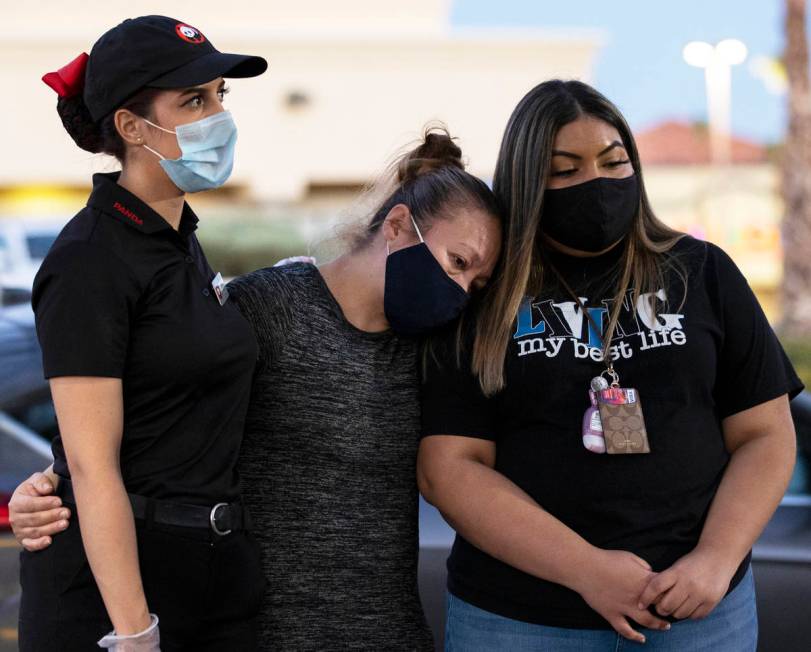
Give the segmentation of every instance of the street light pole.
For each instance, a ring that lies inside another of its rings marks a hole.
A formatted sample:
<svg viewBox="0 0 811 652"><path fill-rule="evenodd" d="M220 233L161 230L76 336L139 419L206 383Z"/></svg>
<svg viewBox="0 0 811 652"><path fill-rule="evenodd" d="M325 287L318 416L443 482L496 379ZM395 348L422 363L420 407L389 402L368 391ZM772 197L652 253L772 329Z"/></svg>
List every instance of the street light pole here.
<svg viewBox="0 0 811 652"><path fill-rule="evenodd" d="M690 65L704 69L707 100L708 126L709 130L711 161L717 164L727 164L731 162L731 66L743 63L747 55L746 46L740 41L733 39L725 39L714 46L704 42L691 42L684 47L683 54L684 60Z"/></svg>
<svg viewBox="0 0 811 652"><path fill-rule="evenodd" d="M731 160L731 81L730 66L722 62L716 57L705 67L705 82L706 90L711 159L715 162L721 164L728 164Z"/></svg>

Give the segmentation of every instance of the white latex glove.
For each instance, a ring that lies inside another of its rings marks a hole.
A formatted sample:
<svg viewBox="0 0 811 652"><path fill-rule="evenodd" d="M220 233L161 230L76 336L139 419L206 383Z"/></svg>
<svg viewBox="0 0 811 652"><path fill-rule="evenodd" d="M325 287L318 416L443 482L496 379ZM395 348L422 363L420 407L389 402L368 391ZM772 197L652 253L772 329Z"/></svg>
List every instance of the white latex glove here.
<svg viewBox="0 0 811 652"><path fill-rule="evenodd" d="M121 636L116 635L115 630L98 641L99 647L107 649L113 652L160 652L160 638L158 625L159 621L155 614L150 614L151 622L148 628L137 634Z"/></svg>

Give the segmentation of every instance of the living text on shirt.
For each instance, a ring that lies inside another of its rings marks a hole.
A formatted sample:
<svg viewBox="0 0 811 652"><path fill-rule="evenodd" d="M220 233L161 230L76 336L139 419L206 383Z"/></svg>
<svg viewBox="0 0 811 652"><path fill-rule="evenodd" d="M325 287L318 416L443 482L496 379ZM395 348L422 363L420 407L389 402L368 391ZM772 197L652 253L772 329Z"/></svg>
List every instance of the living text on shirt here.
<svg viewBox="0 0 811 652"><path fill-rule="evenodd" d="M569 350L575 359L590 358L595 361L602 361L601 338L575 301L560 301L550 298L541 300L525 299L518 313L516 329L513 338L518 344L518 357L542 353L551 359ZM683 326L684 314L655 312L653 308L655 300L663 306L667 306L667 293L662 289L654 293L642 293L634 303L632 290L628 290L624 298L609 354L612 361L631 358L635 352L670 346L683 346L688 340ZM597 326L604 332L614 299L603 300L599 306L590 306L588 297L579 297Z"/></svg>

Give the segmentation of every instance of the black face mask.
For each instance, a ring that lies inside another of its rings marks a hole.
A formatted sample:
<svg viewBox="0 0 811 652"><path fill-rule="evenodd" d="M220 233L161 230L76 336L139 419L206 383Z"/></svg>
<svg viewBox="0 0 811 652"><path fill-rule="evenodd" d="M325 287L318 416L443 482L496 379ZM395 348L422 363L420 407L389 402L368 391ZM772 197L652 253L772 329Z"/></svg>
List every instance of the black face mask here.
<svg viewBox="0 0 811 652"><path fill-rule="evenodd" d="M384 299L384 312L393 331L405 335L420 335L450 322L460 315L469 300L468 294L454 281L447 274L425 244L417 227L421 243L389 254L386 264Z"/></svg>
<svg viewBox="0 0 811 652"><path fill-rule="evenodd" d="M557 242L573 249L590 252L600 252L622 239L629 233L639 207L639 190L636 174L626 178L618 179L600 177L577 185L558 189L545 190L541 228L542 232Z"/></svg>

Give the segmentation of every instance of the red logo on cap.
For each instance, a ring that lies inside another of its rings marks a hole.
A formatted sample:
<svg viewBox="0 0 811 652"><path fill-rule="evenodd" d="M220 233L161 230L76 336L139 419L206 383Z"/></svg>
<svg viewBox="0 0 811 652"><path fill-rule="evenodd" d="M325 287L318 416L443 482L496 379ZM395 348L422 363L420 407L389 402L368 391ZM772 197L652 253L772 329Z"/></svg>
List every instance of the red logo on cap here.
<svg viewBox="0 0 811 652"><path fill-rule="evenodd" d="M181 23L176 25L176 34L182 39L190 43L199 44L206 40L200 31L189 25Z"/></svg>

